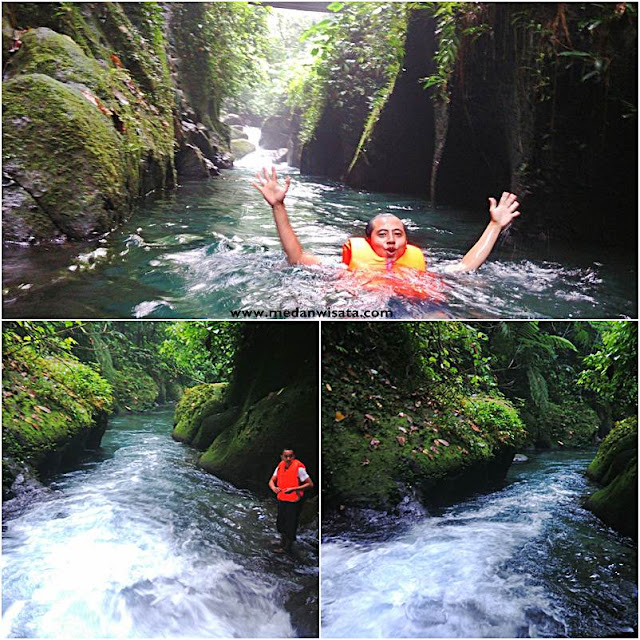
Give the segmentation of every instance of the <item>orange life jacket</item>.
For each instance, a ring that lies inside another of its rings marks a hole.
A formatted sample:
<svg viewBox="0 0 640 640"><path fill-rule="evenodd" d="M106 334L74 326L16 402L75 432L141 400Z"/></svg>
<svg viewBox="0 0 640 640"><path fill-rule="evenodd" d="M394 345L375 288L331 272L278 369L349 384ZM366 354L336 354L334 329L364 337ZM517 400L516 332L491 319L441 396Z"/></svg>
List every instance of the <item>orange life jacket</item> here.
<svg viewBox="0 0 640 640"><path fill-rule="evenodd" d="M395 294L403 297L442 302L444 298L444 284L442 279L432 274L426 273L426 263L422 251L416 246L408 244L405 252L393 265L388 271L385 258L376 254L366 238L356 237L350 239L342 246L342 260L350 270L362 272L362 278L358 277L360 286L369 290L381 290L385 288L391 288Z"/></svg>
<svg viewBox="0 0 640 640"><path fill-rule="evenodd" d="M299 485L298 469L306 467L298 460L294 458L288 468L285 467L285 461L281 461L277 467L276 484L281 491L277 494L277 499L282 501L295 502L299 501L305 493L301 490L284 494L284 489L291 488Z"/></svg>
<svg viewBox="0 0 640 640"><path fill-rule="evenodd" d="M387 271L387 262L385 258L376 254L366 238L355 237L350 239L342 246L342 262L346 264L350 270L357 270L361 269L368 270ZM422 251L416 246L408 244L405 252L393 265L391 271L399 271L403 268L410 268L422 271L426 271L426 264Z"/></svg>

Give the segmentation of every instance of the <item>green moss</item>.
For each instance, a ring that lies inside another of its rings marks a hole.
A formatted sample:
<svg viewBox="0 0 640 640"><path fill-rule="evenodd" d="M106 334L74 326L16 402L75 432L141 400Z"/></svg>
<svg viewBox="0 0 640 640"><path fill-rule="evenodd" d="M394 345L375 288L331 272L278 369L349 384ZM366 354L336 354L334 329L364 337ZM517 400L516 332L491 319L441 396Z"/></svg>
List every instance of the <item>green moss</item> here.
<svg viewBox="0 0 640 640"><path fill-rule="evenodd" d="M43 358L25 348L21 352L21 360L9 360L5 362L2 415L3 419L3 457L7 462L5 469L15 469L25 465L46 472L51 462L73 440L86 441L97 427L97 416L106 414L112 407L112 388L96 371L68 356L63 358ZM8 487L15 476L3 479L3 486Z"/></svg>
<svg viewBox="0 0 640 640"><path fill-rule="evenodd" d="M622 461L630 455L637 455L637 439L638 433L636 416L617 422L602 442L594 459L590 464L587 470L587 475L594 480L605 485L610 483L621 471Z"/></svg>
<svg viewBox="0 0 640 640"><path fill-rule="evenodd" d="M59 229L71 237L87 237L93 232L104 232L112 226L114 212L123 215L128 209L122 160L117 133L108 119L77 90L45 75L35 74L15 78L4 83L3 98L3 166L6 173L33 196ZM78 189L80 183L84 188Z"/></svg>
<svg viewBox="0 0 640 640"><path fill-rule="evenodd" d="M81 47L70 38L46 28L38 28L24 34L22 46L8 66L9 79L3 86L3 162L6 172L36 202L41 214L49 218L54 227L71 238L80 239L110 230L129 213L134 198L153 189L173 185L175 180L173 161L173 132L170 94L167 83L161 91L157 86L151 102L134 82L129 71L86 56ZM11 239L46 239L52 236L52 229L30 211L22 200L9 207Z"/></svg>
<svg viewBox="0 0 640 640"><path fill-rule="evenodd" d="M148 373L136 368L127 367L123 370L118 370L114 372L113 387L118 407L133 411L143 411L153 407L158 397L159 391L158 385Z"/></svg>
<svg viewBox="0 0 640 640"><path fill-rule="evenodd" d="M304 462L305 455L315 449L317 429L316 418L317 388L306 380L285 386L277 392L271 392L256 402L245 407L230 426L219 435L199 460L199 466L240 486L263 491L277 463L283 447L292 446ZM251 467L247 468L247 459L252 461ZM307 464L312 465L312 461L307 460Z"/></svg>
<svg viewBox="0 0 640 640"><path fill-rule="evenodd" d="M585 506L606 523L622 533L637 538L638 479L637 474L637 415L618 422L603 441L596 456L587 469L587 474L605 487L588 498Z"/></svg>
<svg viewBox="0 0 640 640"><path fill-rule="evenodd" d="M403 490L417 489L427 501L438 501L438 492L455 477L462 486L465 477L481 472L488 477L493 465L505 470L508 464L503 454L508 456L523 438L524 429L516 409L503 398L487 396L465 398L450 394L450 389L401 389L381 374L372 375L369 371L350 367L345 375L329 375L323 394L323 480L325 496L330 503L382 507L394 506ZM366 379L366 393L360 386ZM445 491L455 490L451 485Z"/></svg>
<svg viewBox="0 0 640 640"><path fill-rule="evenodd" d="M241 158L247 155L252 152L256 149L254 145L247 140L243 139L232 139L230 145L231 151L234 156L236 160Z"/></svg>
<svg viewBox="0 0 640 640"><path fill-rule="evenodd" d="M600 420L595 410L585 402L579 399L565 401L560 404L550 402L545 410L539 410L525 415L529 435L528 439L530 444L540 448L569 447L582 447L592 445L596 436L600 424Z"/></svg>
<svg viewBox="0 0 640 640"><path fill-rule="evenodd" d="M172 435L174 439L196 445L194 441L202 442L203 436L199 433L204 419L210 415L218 413L225 408L225 394L227 387L227 383L215 383L211 384L202 384L185 390L176 408L174 420L175 427Z"/></svg>
<svg viewBox="0 0 640 640"><path fill-rule="evenodd" d="M83 84L94 90L98 88L105 70L95 59L89 58L78 44L68 36L57 33L47 28L39 28L24 34L22 47L12 60L8 68L9 77L35 73L47 75L63 83L76 83Z"/></svg>

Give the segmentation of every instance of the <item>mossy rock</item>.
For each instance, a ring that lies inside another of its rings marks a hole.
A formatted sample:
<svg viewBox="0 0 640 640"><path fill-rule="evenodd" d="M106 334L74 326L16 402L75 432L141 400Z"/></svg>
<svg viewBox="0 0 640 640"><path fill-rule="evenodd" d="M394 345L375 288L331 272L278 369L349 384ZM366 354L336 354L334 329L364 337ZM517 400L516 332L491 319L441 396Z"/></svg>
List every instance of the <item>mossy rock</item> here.
<svg viewBox="0 0 640 640"><path fill-rule="evenodd" d="M546 409L527 414L526 419L530 434L529 438L532 445L542 449L564 447L578 448L593 445L600 425L600 419L594 409L584 401L578 399L565 401L560 404L550 403Z"/></svg>
<svg viewBox="0 0 640 640"><path fill-rule="evenodd" d="M41 475L48 475L55 472L63 465L76 459L86 447L97 447L107 424L107 416L112 404L111 387L94 369L71 358L44 358L28 352L24 360L9 360L5 362L3 407L3 491L9 497L16 470L21 468L34 469Z"/></svg>
<svg viewBox="0 0 640 640"><path fill-rule="evenodd" d="M122 370L116 370L112 381L116 403L119 409L123 408L129 411L143 411L153 408L157 401L160 389L155 380L147 373L139 369L129 368Z"/></svg>
<svg viewBox="0 0 640 640"><path fill-rule="evenodd" d="M100 88L105 69L98 61L87 56L80 46L68 36L56 32L46 27L41 27L28 32L22 37L23 43L19 51L8 66L8 78L35 73L47 75L63 83L72 83L81 84L95 91Z"/></svg>
<svg viewBox="0 0 640 640"><path fill-rule="evenodd" d="M402 390L382 376L372 376L365 371L357 372L353 366L352 383L345 382L345 376L333 376L328 380L330 389L323 390L323 482L327 507L346 505L387 509L395 507L405 494L416 492L425 504L444 504L461 495L470 493L502 479L506 473L516 448L523 439L524 429L518 413L511 403L500 397L484 396L451 398L447 390ZM359 385L362 380L367 380L367 394L363 397Z"/></svg>
<svg viewBox="0 0 640 640"><path fill-rule="evenodd" d="M232 125L230 128L231 136L235 139L243 139L248 140L248 135L241 126Z"/></svg>
<svg viewBox="0 0 640 640"><path fill-rule="evenodd" d="M7 240L45 240L60 236L76 239L86 239L110 230L130 212L133 199L154 189L173 186L175 179L173 160L173 126L169 101L159 107L149 103L125 69L107 65L85 55L81 47L67 36L41 26L24 34L22 47L10 61L3 93L3 165L6 176L14 181L9 196L3 199L4 235Z"/></svg>
<svg viewBox="0 0 640 640"><path fill-rule="evenodd" d="M15 78L4 83L3 98L3 167L5 174L31 195L59 231L71 238L88 238L93 234L105 232L130 209L117 132L107 117L86 99L80 91L44 75L34 74ZM25 229L25 233L39 237L43 235L39 228Z"/></svg>
<svg viewBox="0 0 640 640"><path fill-rule="evenodd" d="M247 140L243 139L232 139L230 145L231 151L236 160L241 158L255 151L256 147L251 143Z"/></svg>
<svg viewBox="0 0 640 640"><path fill-rule="evenodd" d="M317 390L314 384L304 382L288 384L277 392L271 392L256 402L245 407L231 426L225 429L199 459L199 465L207 471L239 486L261 493L265 492L269 480L280 459L282 448L289 447L294 449L298 458L307 466L310 474L315 474L317 449Z"/></svg>
<svg viewBox="0 0 640 640"><path fill-rule="evenodd" d="M183 394L176 408L174 419L174 428L172 436L175 440L190 444L197 448L203 449L210 445L219 433L215 418L218 414L226 412L228 408L225 397L228 383L208 383L185 389ZM228 423L224 422L220 429L226 427Z"/></svg>
<svg viewBox="0 0 640 640"><path fill-rule="evenodd" d="M622 533L637 538L638 489L637 466L637 417L631 417L617 423L601 444L596 456L587 469L587 475L605 487L590 496L586 503L587 508L594 512L603 521Z"/></svg>
<svg viewBox="0 0 640 640"><path fill-rule="evenodd" d="M166 391L165 398L167 402L174 401L179 401L182 396L184 392L183 388L178 382L174 381L168 381L166 384Z"/></svg>

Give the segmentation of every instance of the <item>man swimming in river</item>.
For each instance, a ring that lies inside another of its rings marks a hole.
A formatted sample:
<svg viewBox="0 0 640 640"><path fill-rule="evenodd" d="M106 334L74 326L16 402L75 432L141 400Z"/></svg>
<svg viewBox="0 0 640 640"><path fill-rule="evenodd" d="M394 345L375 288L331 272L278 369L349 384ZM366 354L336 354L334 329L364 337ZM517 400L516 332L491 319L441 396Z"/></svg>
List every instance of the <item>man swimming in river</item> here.
<svg viewBox="0 0 640 640"><path fill-rule="evenodd" d="M422 250L409 244L404 223L394 215L385 213L375 216L367 225L365 238L351 238L343 247L343 262L352 270L373 270L387 272L401 272L406 269L421 272L427 271ZM322 263L318 257L304 251L290 223L284 202L292 178L286 177L284 187L278 183L276 171L273 167L270 174L265 167L262 174L256 173L257 181L252 184L260 192L271 207L281 243L290 264L315 265ZM475 270L485 262L492 250L501 232L519 215L517 195L504 191L498 203L494 198L489 198L490 221L480 238L458 263L447 267L446 272L463 272Z"/></svg>

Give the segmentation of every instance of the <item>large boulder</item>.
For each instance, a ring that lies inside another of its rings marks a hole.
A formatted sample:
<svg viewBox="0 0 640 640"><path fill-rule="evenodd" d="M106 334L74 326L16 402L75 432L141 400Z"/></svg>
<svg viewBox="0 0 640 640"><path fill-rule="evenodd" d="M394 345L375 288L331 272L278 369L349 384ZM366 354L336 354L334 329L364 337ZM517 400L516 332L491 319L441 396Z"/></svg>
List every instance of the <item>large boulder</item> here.
<svg viewBox="0 0 640 640"><path fill-rule="evenodd" d="M235 159L239 159L255 151L255 147L252 143L247 140L243 139L232 139L231 142L231 151Z"/></svg>
<svg viewBox="0 0 640 640"><path fill-rule="evenodd" d="M33 237L40 239L62 234L73 239L82 239L107 231L129 211L130 202L127 191L127 173L123 165L117 131L107 117L83 95L82 91L43 74L31 74L17 77L4 83L3 98L3 172L13 182L9 198L3 202L8 221L4 239L23 240Z"/></svg>
<svg viewBox="0 0 640 640"><path fill-rule="evenodd" d="M587 469L587 475L604 487L589 497L585 505L607 524L624 534L637 538L638 506L637 417L631 417L617 423L602 443L595 458Z"/></svg>
<svg viewBox="0 0 640 640"><path fill-rule="evenodd" d="M179 177L185 179L205 179L211 175L219 172L216 166L210 161L205 156L199 148L191 144L183 144L176 155L176 169Z"/></svg>
<svg viewBox="0 0 640 640"><path fill-rule="evenodd" d="M537 409L533 412L523 414L528 429L530 444L540 449L545 449L561 447L570 448L579 448L595 444L600 424L600 419L594 409L586 402L578 397L574 399L564 400L560 403L549 402L545 409Z"/></svg>
<svg viewBox="0 0 640 640"><path fill-rule="evenodd" d="M289 116L280 115L268 117L262 125L261 136L259 143L262 148L273 150L288 147L289 143L289 139L291 132L291 122Z"/></svg>
<svg viewBox="0 0 640 640"><path fill-rule="evenodd" d="M3 163L5 179L10 188L3 200L4 238L10 240L40 240L66 236L71 239L85 239L110 230L130 212L134 197L174 184L173 153L173 129L167 106L151 104L126 70L117 65L113 68L90 57L71 38L43 26L29 31L22 36L22 45L6 65L6 80L3 84Z"/></svg>
<svg viewBox="0 0 640 640"><path fill-rule="evenodd" d="M425 506L448 504L466 495L491 488L504 479L516 450L523 440L525 427L512 403L496 395L465 395L454 388L430 384L421 368L421 355L415 351L405 325L385 326L384 331L370 323L366 332L354 327L350 332L323 331L323 384L322 420L323 506L346 513L345 507L397 510L404 500L416 498ZM349 345L358 345L354 352Z"/></svg>
<svg viewBox="0 0 640 640"><path fill-rule="evenodd" d="M284 447L293 447L315 481L318 477L317 370L317 327L312 323L296 323L286 326L281 323L248 323L243 327L241 343L235 357L233 378L228 387L218 384L199 385L186 390L176 409L174 439L191 444L204 452L199 460L199 465L206 470L241 487L263 494L268 492L267 484Z"/></svg>
<svg viewBox="0 0 640 640"><path fill-rule="evenodd" d="M4 394L2 410L3 426L2 440L3 450L3 498L12 498L29 485L21 481L21 477L45 477L78 460L86 448L97 448L107 425L107 418L112 402L111 387L94 369L70 357L42 357L32 353L28 360L6 358L3 376Z"/></svg>

